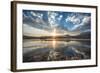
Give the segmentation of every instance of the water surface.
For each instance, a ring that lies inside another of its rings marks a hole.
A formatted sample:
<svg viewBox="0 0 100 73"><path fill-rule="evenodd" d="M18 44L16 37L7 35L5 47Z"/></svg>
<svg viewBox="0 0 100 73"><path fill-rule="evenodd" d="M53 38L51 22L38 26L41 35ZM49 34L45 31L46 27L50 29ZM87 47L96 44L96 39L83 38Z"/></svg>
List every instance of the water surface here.
<svg viewBox="0 0 100 73"><path fill-rule="evenodd" d="M91 47L90 40L88 39L83 39L67 40L66 39L60 40L54 40L56 39L49 40L33 39L24 39L23 44L23 62L32 62L47 61L55 61L70 60L77 60L90 59L91 57Z"/></svg>

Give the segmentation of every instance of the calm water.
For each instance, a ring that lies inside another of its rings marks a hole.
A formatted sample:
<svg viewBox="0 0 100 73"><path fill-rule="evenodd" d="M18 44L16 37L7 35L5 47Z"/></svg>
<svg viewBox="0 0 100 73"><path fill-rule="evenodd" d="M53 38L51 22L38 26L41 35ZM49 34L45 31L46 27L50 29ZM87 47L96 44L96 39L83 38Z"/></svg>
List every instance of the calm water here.
<svg viewBox="0 0 100 73"><path fill-rule="evenodd" d="M80 40L40 40L24 39L23 44L23 62L32 62L47 61L54 61L69 60L75 60L90 59L91 57L91 47L90 40L86 39Z"/></svg>

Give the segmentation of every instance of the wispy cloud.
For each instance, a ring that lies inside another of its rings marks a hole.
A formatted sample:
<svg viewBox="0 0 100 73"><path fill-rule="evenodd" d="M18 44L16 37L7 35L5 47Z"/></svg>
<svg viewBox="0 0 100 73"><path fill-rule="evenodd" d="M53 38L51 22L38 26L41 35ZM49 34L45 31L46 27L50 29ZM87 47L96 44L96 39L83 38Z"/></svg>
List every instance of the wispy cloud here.
<svg viewBox="0 0 100 73"><path fill-rule="evenodd" d="M89 24L91 19L91 17L89 16L84 15L80 14L74 14L72 13L71 15L67 16L66 21L66 23L71 22L73 26L73 27L69 29L72 31L77 30L81 30L79 29L85 25Z"/></svg>
<svg viewBox="0 0 100 73"><path fill-rule="evenodd" d="M56 19L59 21L63 18L63 15L58 15L60 16Z"/></svg>
<svg viewBox="0 0 100 73"><path fill-rule="evenodd" d="M90 16L85 16L82 20L82 22L80 24L74 25L72 29L70 30L75 30L79 29L83 26L89 24L90 20Z"/></svg>
<svg viewBox="0 0 100 73"><path fill-rule="evenodd" d="M45 30L40 29L33 27L29 26L31 25L23 24L23 34L26 36L50 36L50 32L49 32ZM37 34L37 32L38 32L38 33Z"/></svg>
<svg viewBox="0 0 100 73"><path fill-rule="evenodd" d="M45 14L36 12L33 11L30 11L30 12L23 13L23 23L28 25L32 27L33 27L44 30L49 31L50 29L50 25L48 24L49 23L43 20L43 15ZM27 16L27 14L28 14L28 15Z"/></svg>
<svg viewBox="0 0 100 73"><path fill-rule="evenodd" d="M87 29L83 31L82 32L82 33L91 32L91 29Z"/></svg>
<svg viewBox="0 0 100 73"><path fill-rule="evenodd" d="M68 16L67 15L66 22L70 22L74 24L79 24L81 21L81 19L77 16L74 14L72 14Z"/></svg>
<svg viewBox="0 0 100 73"><path fill-rule="evenodd" d="M50 24L51 28L54 28L58 26L57 22L56 21L56 17L58 14L56 12L48 11L48 23Z"/></svg>
<svg viewBox="0 0 100 73"><path fill-rule="evenodd" d="M42 19L43 15L42 13L36 13L32 11L30 13L34 16L39 18Z"/></svg>

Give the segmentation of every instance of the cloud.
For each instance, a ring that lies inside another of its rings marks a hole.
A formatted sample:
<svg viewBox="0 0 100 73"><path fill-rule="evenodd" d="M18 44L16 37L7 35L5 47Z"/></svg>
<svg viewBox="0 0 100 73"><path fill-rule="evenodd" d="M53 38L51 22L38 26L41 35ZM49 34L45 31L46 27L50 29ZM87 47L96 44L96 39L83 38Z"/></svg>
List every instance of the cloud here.
<svg viewBox="0 0 100 73"><path fill-rule="evenodd" d="M88 24L90 22L91 18L90 16L85 16L82 21L84 25L85 24Z"/></svg>
<svg viewBox="0 0 100 73"><path fill-rule="evenodd" d="M28 17L24 12L23 15L24 18L28 18Z"/></svg>
<svg viewBox="0 0 100 73"><path fill-rule="evenodd" d="M78 19L75 19L74 22L74 23L78 23L71 28L72 31L81 29L83 26L89 24L91 20L91 17L89 16L83 16L83 18L80 24L78 21ZM75 17L71 18L74 19ZM78 22L75 22L76 21Z"/></svg>
<svg viewBox="0 0 100 73"><path fill-rule="evenodd" d="M83 31L82 30L82 34L84 32L91 32L91 29L87 29Z"/></svg>
<svg viewBox="0 0 100 73"><path fill-rule="evenodd" d="M41 13L36 13L32 11L30 13L34 16L41 19L43 18L43 14Z"/></svg>
<svg viewBox="0 0 100 73"><path fill-rule="evenodd" d="M37 14L38 13L36 13L32 11L33 12L29 12L35 16L35 17L37 17L37 18L34 18L32 16L28 18L31 18L28 20L32 20L32 22L28 23L24 23L24 28L25 26L24 33L26 35L34 36L32 35L36 36L38 34L35 33L38 32L40 32L39 34L38 33L39 37L41 34L46 33L45 36L51 35L50 34L51 32L52 34L52 31L55 27L57 30L57 35L69 35L73 36L78 35L81 33L79 32L74 31L76 32L70 32L65 29L60 28L62 27L57 27L60 25L58 24L61 19L62 19L63 15L59 15L57 12L53 12L49 11L48 14L48 22L46 22L42 19L41 19L38 17L37 16ZM39 31L41 30L42 32L43 30L43 33ZM48 33L45 32L49 32L49 34ZM25 21L27 21L26 19ZM27 29L26 27L27 25Z"/></svg>
<svg viewBox="0 0 100 73"><path fill-rule="evenodd" d="M26 36L41 37L39 36L52 36L53 34L52 35L53 31L49 31L37 28L31 26L27 24L23 24L23 35ZM64 35L64 33L56 33L56 35ZM44 26L44 28L45 28L45 27ZM51 30L52 30L52 29L51 28ZM38 33L37 34L37 32L38 32Z"/></svg>
<svg viewBox="0 0 100 73"><path fill-rule="evenodd" d="M81 29L84 25L90 24L91 18L90 16L85 15L77 13L71 13L73 14L69 14L66 19L65 18L66 23L71 22L73 27L72 26L69 30L73 31L77 30L76 31Z"/></svg>
<svg viewBox="0 0 100 73"><path fill-rule="evenodd" d="M43 20L43 15L45 14L41 13L32 11L27 12L26 10L26 13L23 13L23 23L31 26L37 28L45 30L49 28L50 28L50 27L47 22Z"/></svg>
<svg viewBox="0 0 100 73"><path fill-rule="evenodd" d="M66 22L70 22L73 23L71 28L65 29L66 28L70 26L65 26L67 27L63 28L63 22L62 25L59 24L63 17L66 18L62 15L64 14L59 14L58 12L48 11L47 14L48 18L46 22L43 18L43 15L45 14L33 11L31 11L27 14L29 15L25 14L23 15L25 19L22 20L24 20L23 23L24 21L23 25L25 26L24 32L24 35L37 36L37 35L40 36L40 35L44 36L48 36L52 35L49 33L52 33L52 31L55 27L57 30L57 35L65 35L76 36L80 34L82 32L87 32L91 31L86 29L89 29L85 27L86 28L83 28L87 30L80 29L84 27L84 25L90 24L90 20L91 20L90 16L88 16L80 14L71 14L67 16L66 21ZM40 33L35 33L38 32ZM27 25L27 29L26 27ZM45 35L42 35L43 34Z"/></svg>
<svg viewBox="0 0 100 73"><path fill-rule="evenodd" d="M56 18L58 14L56 12L48 11L48 23L50 24L51 28L54 28L58 26L56 19Z"/></svg>
<svg viewBox="0 0 100 73"><path fill-rule="evenodd" d="M60 16L56 19L59 21L63 18L63 15L58 15Z"/></svg>
<svg viewBox="0 0 100 73"><path fill-rule="evenodd" d="M76 36L80 34L82 32L80 31L69 31L65 29L59 28L57 28L57 33L64 35Z"/></svg>
<svg viewBox="0 0 100 73"><path fill-rule="evenodd" d="M39 36L37 37L42 36L50 36L50 32L49 32L45 30L40 29L33 27L29 26L31 25L23 24L23 35L28 36L36 36L34 37ZM37 32L38 32L38 33L37 34Z"/></svg>
<svg viewBox="0 0 100 73"><path fill-rule="evenodd" d="M79 24L81 22L80 18L79 18L75 15L71 15L73 16L69 16L66 18L66 22L72 22L74 24Z"/></svg>

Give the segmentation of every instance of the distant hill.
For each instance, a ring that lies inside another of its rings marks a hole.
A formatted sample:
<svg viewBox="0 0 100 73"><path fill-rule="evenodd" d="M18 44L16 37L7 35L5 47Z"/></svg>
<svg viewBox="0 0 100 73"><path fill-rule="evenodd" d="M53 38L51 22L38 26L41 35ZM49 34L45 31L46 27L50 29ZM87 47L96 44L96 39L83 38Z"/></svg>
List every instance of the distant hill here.
<svg viewBox="0 0 100 73"><path fill-rule="evenodd" d="M64 38L73 39L71 38L80 39L90 39L91 38L91 34L89 32L87 33L81 33L80 35L74 36L65 35L63 36L55 36L57 37L49 36L41 36L37 37L27 36L23 36L24 39L51 39L55 38L58 39L56 38L60 39Z"/></svg>

